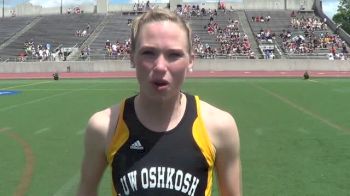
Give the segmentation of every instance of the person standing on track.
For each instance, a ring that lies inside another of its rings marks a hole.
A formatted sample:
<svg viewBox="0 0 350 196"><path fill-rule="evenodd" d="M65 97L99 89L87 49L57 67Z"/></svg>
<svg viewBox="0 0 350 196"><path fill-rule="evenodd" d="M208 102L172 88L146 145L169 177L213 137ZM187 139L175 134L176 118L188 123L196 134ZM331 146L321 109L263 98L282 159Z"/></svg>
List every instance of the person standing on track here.
<svg viewBox="0 0 350 196"><path fill-rule="evenodd" d="M240 146L238 130L234 118L229 113L215 107L193 95L180 91L188 71L193 68L194 56L192 52L191 31L189 27L181 17L166 9L153 9L143 14L133 21L131 36L131 63L136 69L136 74L139 85L139 93L122 101L115 105L94 114L89 120L85 137L85 152L82 164L81 179L77 195L82 196L97 195L99 182L107 166L111 166L113 190L113 195L200 195L207 196L211 195L214 170L217 177L220 194L224 196L238 196L242 194L240 151Z"/></svg>

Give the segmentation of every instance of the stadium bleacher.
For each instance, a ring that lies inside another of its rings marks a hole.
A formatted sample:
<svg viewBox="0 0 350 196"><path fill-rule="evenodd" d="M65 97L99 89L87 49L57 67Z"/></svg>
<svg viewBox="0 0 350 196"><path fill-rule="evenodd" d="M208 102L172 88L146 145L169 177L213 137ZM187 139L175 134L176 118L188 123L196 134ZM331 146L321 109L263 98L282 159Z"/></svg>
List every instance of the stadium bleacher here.
<svg viewBox="0 0 350 196"><path fill-rule="evenodd" d="M50 15L40 16L40 20L29 29L8 45L0 50L0 55L3 59L8 58L14 58L24 51L24 43L30 41L34 42L35 46L39 45L46 45L48 42L50 45L52 50L58 47L64 47L68 48L78 46L83 43L88 36L89 32L84 36L77 36L76 33L78 30L82 31L88 29L88 31L92 32L96 26L101 21L102 17L101 15L89 14L73 14L71 15ZM32 20L29 17L28 21Z"/></svg>
<svg viewBox="0 0 350 196"><path fill-rule="evenodd" d="M0 18L0 43L3 43L10 38L27 25L32 21L34 17L8 17L4 18Z"/></svg>
<svg viewBox="0 0 350 196"><path fill-rule="evenodd" d="M313 11L301 12L296 12L289 10L230 10L228 11L218 10L215 16L208 14L199 16L195 15L189 17L185 16L191 26L193 33L201 42L204 46L208 46L216 52L211 58L249 58L249 54L255 54L253 58L264 58L273 53L273 58L316 58L327 59L330 52L331 43L324 47L318 47L310 52L292 51L289 47L294 44L293 41L284 39L281 35L287 32L290 32L290 39L298 39L301 35L306 45L313 41L317 36L322 41L326 35L332 38L337 39L336 52L342 54L344 42L339 41L334 32L327 28L312 30L313 37L309 38L305 33L305 29L293 27L292 18L315 18L319 21L323 21ZM107 40L112 43L124 44L129 41L130 31L129 23L141 12L139 11L133 13L129 11L127 12L114 12L107 15L101 15L89 13L79 14L50 15L31 17L18 17L4 18L0 20L0 55L1 61L5 61L18 60L18 55L23 55L24 47L24 43L29 42L33 42L36 46L49 44L51 52L58 52L58 49L65 48L75 48L79 54L89 55L89 60L94 59L115 59L128 57L125 53L116 55L112 55L105 47ZM223 46L218 37L220 33L208 33L208 27L211 17L213 22L221 29L225 29L233 21L237 22L238 27L235 31L241 36L248 36L247 41L250 46L250 52L229 54L222 51ZM263 31L272 34L273 39L260 39L255 37ZM74 56L72 53L70 60L82 60L81 55ZM261 16L265 21L260 21ZM198 57L202 57L206 55L198 55Z"/></svg>
<svg viewBox="0 0 350 196"><path fill-rule="evenodd" d="M136 15L132 15L119 13L113 13L109 15L108 15L105 23L100 33L99 34L89 46L91 50L91 58L96 59L103 59L108 58L108 55L105 46L108 39L112 44L117 42L122 43L129 39L130 35L130 28L128 25L128 21L130 22L132 20L136 17Z"/></svg>

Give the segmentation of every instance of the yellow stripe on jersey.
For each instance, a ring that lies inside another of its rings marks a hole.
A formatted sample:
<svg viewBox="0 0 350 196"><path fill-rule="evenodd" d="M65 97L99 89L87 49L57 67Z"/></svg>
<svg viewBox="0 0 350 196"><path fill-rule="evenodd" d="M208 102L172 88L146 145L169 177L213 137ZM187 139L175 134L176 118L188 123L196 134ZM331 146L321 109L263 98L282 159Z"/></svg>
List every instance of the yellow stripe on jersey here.
<svg viewBox="0 0 350 196"><path fill-rule="evenodd" d="M207 162L209 167L208 170L208 176L207 187L205 191L205 196L207 196L211 195L213 179L213 174L215 158L215 149L211 142L201 115L200 101L198 96L195 96L196 102L197 112L198 116L195 121L193 125L192 132L194 139L198 145Z"/></svg>
<svg viewBox="0 0 350 196"><path fill-rule="evenodd" d="M107 159L109 166L112 163L114 156L116 153L122 146L127 140L129 137L129 131L127 126L123 119L123 115L124 111L125 99L120 105L120 110L119 112L117 126L111 142L107 152Z"/></svg>
<svg viewBox="0 0 350 196"><path fill-rule="evenodd" d="M116 153L122 146L127 140L129 137L129 131L123 119L124 108L125 104L125 100L120 104L119 109L120 107L119 112L117 126L110 145L106 154L108 163L111 166L114 156ZM115 189L116 188L112 188L112 194L113 196L117 196L117 193ZM112 187L114 186L113 183L113 179L112 182Z"/></svg>

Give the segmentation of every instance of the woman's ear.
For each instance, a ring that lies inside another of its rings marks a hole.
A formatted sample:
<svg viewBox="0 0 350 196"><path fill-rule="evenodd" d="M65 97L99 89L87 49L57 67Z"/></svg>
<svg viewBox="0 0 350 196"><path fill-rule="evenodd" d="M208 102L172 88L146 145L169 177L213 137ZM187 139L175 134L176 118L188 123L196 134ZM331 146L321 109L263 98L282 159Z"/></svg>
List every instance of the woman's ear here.
<svg viewBox="0 0 350 196"><path fill-rule="evenodd" d="M188 67L188 72L191 72L189 73L193 72L193 71L192 67Z"/></svg>
<svg viewBox="0 0 350 196"><path fill-rule="evenodd" d="M187 68L188 72L193 72L193 68L194 62L195 57L193 53L190 55L190 57L189 64Z"/></svg>

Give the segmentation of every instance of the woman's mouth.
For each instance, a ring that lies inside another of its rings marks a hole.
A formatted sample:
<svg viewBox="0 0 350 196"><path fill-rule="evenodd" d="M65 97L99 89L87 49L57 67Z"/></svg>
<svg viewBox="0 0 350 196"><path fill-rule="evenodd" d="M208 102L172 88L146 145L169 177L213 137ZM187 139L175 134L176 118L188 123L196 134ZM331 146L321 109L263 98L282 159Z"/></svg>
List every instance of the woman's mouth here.
<svg viewBox="0 0 350 196"><path fill-rule="evenodd" d="M152 82L155 87L159 90L161 90L167 87L169 83L168 81L164 80L156 80Z"/></svg>

